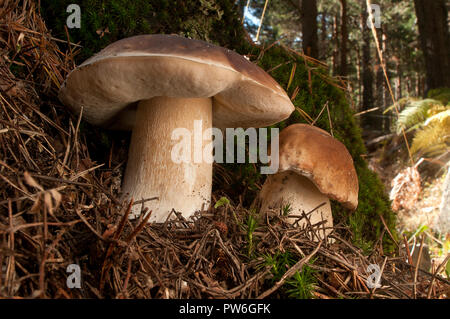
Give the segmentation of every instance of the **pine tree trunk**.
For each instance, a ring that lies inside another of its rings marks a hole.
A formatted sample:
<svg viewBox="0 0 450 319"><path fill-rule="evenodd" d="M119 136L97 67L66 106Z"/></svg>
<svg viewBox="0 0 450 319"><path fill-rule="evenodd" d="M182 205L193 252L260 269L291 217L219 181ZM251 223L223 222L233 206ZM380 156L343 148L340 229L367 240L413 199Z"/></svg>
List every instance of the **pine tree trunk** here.
<svg viewBox="0 0 450 319"><path fill-rule="evenodd" d="M301 3L301 11L302 31L303 37L302 42L303 50L307 55L312 57L318 60L319 54L318 46L317 11L317 0L302 0Z"/></svg>
<svg viewBox="0 0 450 319"><path fill-rule="evenodd" d="M362 59L362 71L363 93L363 110L367 110L374 107L373 88L373 71L371 66L372 62L371 47L371 30L367 27L366 23L368 16L365 1L363 1L363 10L361 14L361 29L363 38ZM362 115L362 124L363 128L370 129L374 128L374 123L373 119L370 115L370 113Z"/></svg>
<svg viewBox="0 0 450 319"><path fill-rule="evenodd" d="M327 12L323 11L322 13L321 11L321 41L319 51L319 59L321 60L325 60L327 56L327 51L326 49L329 43L327 29Z"/></svg>
<svg viewBox="0 0 450 319"><path fill-rule="evenodd" d="M358 44L356 48L357 64L357 72L358 92L358 110L360 110L362 106L362 73L361 68L362 70L362 65L361 50L359 45Z"/></svg>
<svg viewBox="0 0 450 319"><path fill-rule="evenodd" d="M425 93L431 89L442 87L450 87L450 44L447 20L447 13L445 0L414 0L419 30L421 48L425 59L426 75L426 82Z"/></svg>
<svg viewBox="0 0 450 319"><path fill-rule="evenodd" d="M408 95L412 94L411 93L411 78L409 75L406 80L406 87L407 85L406 90Z"/></svg>
<svg viewBox="0 0 450 319"><path fill-rule="evenodd" d="M397 62L397 71L398 77L397 94L397 99L401 99L402 97L402 82L403 84L402 77L402 70L401 66L399 62Z"/></svg>
<svg viewBox="0 0 450 319"><path fill-rule="evenodd" d="M376 74L376 103L375 107L379 108L371 114L377 124L377 129L383 132L383 116L382 112L385 106L384 103L384 99L385 79L383 70L382 65L378 57L378 62ZM383 35L381 29L377 29L377 35L378 39L381 53L384 60L384 47L382 39Z"/></svg>
<svg viewBox="0 0 450 319"><path fill-rule="evenodd" d="M341 30L340 57L340 61L339 74L344 77L347 76L347 51L348 33L347 24L348 20L347 15L347 1L345 0L340 0L341 6Z"/></svg>
<svg viewBox="0 0 450 319"><path fill-rule="evenodd" d="M339 44L339 34L338 30L339 26L338 17L334 15L333 20L333 31L332 35L334 45L333 49L332 62L332 66L333 74L337 74L338 66L339 50L338 52Z"/></svg>

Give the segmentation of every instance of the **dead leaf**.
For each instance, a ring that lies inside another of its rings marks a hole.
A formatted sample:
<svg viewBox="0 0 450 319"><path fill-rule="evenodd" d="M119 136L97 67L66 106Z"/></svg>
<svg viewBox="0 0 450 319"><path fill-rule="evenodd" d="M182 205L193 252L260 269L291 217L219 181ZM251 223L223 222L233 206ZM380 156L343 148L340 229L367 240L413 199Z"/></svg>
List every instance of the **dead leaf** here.
<svg viewBox="0 0 450 319"><path fill-rule="evenodd" d="M24 174L24 176L25 180L28 185L36 188L40 190L40 191L44 191L43 187L39 184L36 181L29 173L29 172L26 171Z"/></svg>

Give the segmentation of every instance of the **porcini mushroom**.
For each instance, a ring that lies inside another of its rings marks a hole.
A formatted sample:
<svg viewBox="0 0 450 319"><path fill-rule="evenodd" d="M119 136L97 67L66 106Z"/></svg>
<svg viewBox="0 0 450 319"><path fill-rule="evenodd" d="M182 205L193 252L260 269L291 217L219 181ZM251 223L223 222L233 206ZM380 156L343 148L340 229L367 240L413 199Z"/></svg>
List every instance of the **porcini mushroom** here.
<svg viewBox="0 0 450 319"><path fill-rule="evenodd" d="M300 124L293 124L282 130L279 136L279 165L278 172L268 176L255 202L260 206L260 212L269 212L273 209L277 210L289 204L290 208L287 220L292 223L298 222L298 226L303 227L307 221L301 218L304 212L312 225L317 225L317 235L322 238L329 234L333 225L330 199L339 201L346 207L352 210L356 209L358 202L358 192L359 188L357 175L354 167L352 158L345 146L324 130L310 125Z"/></svg>
<svg viewBox="0 0 450 319"><path fill-rule="evenodd" d="M125 198L132 198L136 201L157 196L160 200L144 203L152 212L150 222L163 222L174 208L186 218L202 208L207 208L210 200L212 179L212 161L196 162L192 160L180 163L174 163L171 156L172 147L178 142L171 139L173 131L180 128L193 132L194 121L201 121L203 132L203 142L208 143L212 138L207 129L213 127L259 127L271 125L288 117L295 108L286 93L271 76L242 56L230 50L204 42L173 35L142 35L123 39L111 44L71 72L60 89L59 99L77 113L83 108L83 117L90 123L108 128L132 129L131 141L122 189ZM141 211L141 205L134 205L131 217L137 217Z"/></svg>

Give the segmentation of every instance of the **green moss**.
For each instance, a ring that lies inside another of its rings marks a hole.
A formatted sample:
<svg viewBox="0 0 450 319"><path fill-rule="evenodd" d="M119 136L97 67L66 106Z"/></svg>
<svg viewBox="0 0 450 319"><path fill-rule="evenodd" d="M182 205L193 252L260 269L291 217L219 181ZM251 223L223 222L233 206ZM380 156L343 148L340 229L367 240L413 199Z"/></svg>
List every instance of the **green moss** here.
<svg viewBox="0 0 450 319"><path fill-rule="evenodd" d="M280 293L294 299L311 299L313 296L314 285L317 281L314 275L315 270L311 268L310 265L314 264L314 258L302 267L301 271L297 271L293 276L288 279L280 289ZM264 266L270 266L273 277L269 280L268 285L273 286L278 281L279 281L288 269L295 265L299 261L288 251L284 252L278 252L273 255L267 255L263 256L265 262Z"/></svg>
<svg viewBox="0 0 450 319"><path fill-rule="evenodd" d="M76 58L78 63L83 61L114 41L134 35L145 34L177 34L192 38L204 40L224 46L236 48L244 42L243 31L238 20L233 1L223 0L159 0L147 1L125 0L81 0L76 2L81 8L81 29L68 29L70 40L83 46L81 53ZM66 40L67 36L65 31L66 19L71 14L66 12L66 7L74 1L70 0L55 1L49 0L41 0L41 12L53 36ZM102 36L98 32L106 30L110 31Z"/></svg>

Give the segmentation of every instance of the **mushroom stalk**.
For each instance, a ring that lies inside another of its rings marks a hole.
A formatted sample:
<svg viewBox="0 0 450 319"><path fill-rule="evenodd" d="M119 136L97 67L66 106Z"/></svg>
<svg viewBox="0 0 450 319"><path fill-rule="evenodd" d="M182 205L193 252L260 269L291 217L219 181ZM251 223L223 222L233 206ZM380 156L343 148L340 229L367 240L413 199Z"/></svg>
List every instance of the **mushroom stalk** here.
<svg viewBox="0 0 450 319"><path fill-rule="evenodd" d="M157 200L146 201L143 205L153 212L149 222L164 222L172 209L182 213L184 217L188 217L199 210L208 208L210 202L212 183L212 162L203 158L203 149L202 145L208 145L212 139L211 130L205 131L212 126L212 98L182 98L156 97L151 99L140 101L137 108L135 127L133 129L123 187L124 200L132 198L136 201L158 197ZM141 214L142 203L133 206L130 218L136 218ZM203 127L201 132L195 132L194 127L199 124Z"/></svg>
<svg viewBox="0 0 450 319"><path fill-rule="evenodd" d="M269 175L264 183L257 199L261 207L260 211L264 213L270 211L270 209L277 209L282 208L281 212L283 213L283 207L290 204L287 221L293 224L298 220L298 226L303 227L306 225L306 220L301 218L303 211L308 217L312 226L317 229L316 233L321 238L325 238L324 234L328 235L331 231L333 225L331 209L329 198L325 195L321 193L318 189L308 178L291 171L286 171L275 174ZM320 226L314 225L325 220Z"/></svg>

